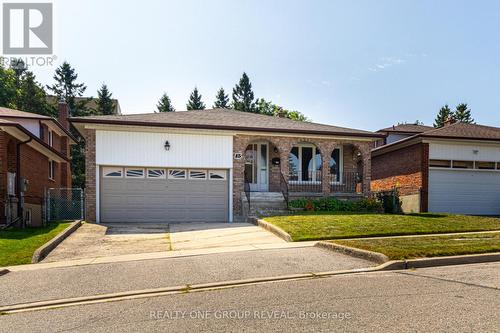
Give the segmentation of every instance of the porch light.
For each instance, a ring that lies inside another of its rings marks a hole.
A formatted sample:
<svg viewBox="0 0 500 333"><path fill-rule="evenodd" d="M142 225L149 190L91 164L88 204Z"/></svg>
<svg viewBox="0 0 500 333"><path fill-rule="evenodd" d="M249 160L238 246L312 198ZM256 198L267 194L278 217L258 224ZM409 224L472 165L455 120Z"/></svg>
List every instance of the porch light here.
<svg viewBox="0 0 500 333"><path fill-rule="evenodd" d="M165 150L168 151L170 150L170 144L168 140L167 140L164 145Z"/></svg>

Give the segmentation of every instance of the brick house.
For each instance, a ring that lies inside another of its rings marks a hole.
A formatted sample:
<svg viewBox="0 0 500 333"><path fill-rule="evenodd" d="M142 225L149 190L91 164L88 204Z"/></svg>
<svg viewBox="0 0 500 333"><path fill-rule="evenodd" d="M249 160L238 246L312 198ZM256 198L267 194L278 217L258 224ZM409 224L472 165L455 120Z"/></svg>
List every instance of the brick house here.
<svg viewBox="0 0 500 333"><path fill-rule="evenodd" d="M86 139L86 215L89 222L131 222L232 221L244 215L249 197L252 206L257 202L250 197L260 195L266 202L277 199L283 202L286 198L296 196L334 196L346 198L361 197L369 192L371 151L375 141L382 138L382 134L321 124L295 121L289 119L224 109L162 113L71 118L71 123Z"/></svg>
<svg viewBox="0 0 500 333"><path fill-rule="evenodd" d="M66 103L59 103L59 119L7 108L0 107L0 224L23 223L19 218L24 217L24 221L27 225L38 226L42 224L43 217L42 215L44 194L47 188L71 187L70 152L70 145L76 143L69 132L68 109Z"/></svg>
<svg viewBox="0 0 500 333"><path fill-rule="evenodd" d="M472 124L456 123L447 125L441 128L427 130L422 126L419 133L410 134L372 150L372 170L371 187L373 191L387 191L396 187L399 191L404 212L440 212L466 214L493 215L500 215L500 128Z"/></svg>

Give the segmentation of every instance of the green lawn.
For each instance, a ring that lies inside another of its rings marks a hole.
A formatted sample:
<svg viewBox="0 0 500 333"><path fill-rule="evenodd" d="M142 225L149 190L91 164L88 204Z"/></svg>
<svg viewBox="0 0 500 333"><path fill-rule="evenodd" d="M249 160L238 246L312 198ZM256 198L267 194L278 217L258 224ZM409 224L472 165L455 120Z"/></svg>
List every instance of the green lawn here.
<svg viewBox="0 0 500 333"><path fill-rule="evenodd" d="M0 267L7 266L31 263L32 256L35 250L50 240L63 230L70 225L71 222L54 222L45 227L20 229L10 229L0 231Z"/></svg>
<svg viewBox="0 0 500 333"><path fill-rule="evenodd" d="M500 252L500 232L480 234L474 233L465 235L443 236L428 236L405 238L391 238L369 239L345 240L336 240L332 242L351 247L359 248L371 251L382 253L394 260L429 257L458 255L497 252Z"/></svg>
<svg viewBox="0 0 500 333"><path fill-rule="evenodd" d="M412 214L404 215L382 214L350 214L346 213L338 214L327 212L304 212L297 215L266 217L265 221L270 222L288 232L294 241L318 240L399 235L426 234L496 230L500 230L500 218L495 218L457 215L433 214Z"/></svg>

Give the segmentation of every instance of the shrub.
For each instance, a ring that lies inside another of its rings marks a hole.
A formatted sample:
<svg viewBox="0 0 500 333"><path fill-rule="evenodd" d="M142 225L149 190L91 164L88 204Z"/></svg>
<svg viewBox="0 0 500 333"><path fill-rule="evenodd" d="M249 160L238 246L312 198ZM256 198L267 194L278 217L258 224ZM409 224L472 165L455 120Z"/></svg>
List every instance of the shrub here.
<svg viewBox="0 0 500 333"><path fill-rule="evenodd" d="M381 202L374 199L362 199L357 201L341 200L334 198L321 198L319 199L296 199L290 201L289 206L295 208L302 208L308 211L319 211L342 212L373 212L378 213L385 212Z"/></svg>

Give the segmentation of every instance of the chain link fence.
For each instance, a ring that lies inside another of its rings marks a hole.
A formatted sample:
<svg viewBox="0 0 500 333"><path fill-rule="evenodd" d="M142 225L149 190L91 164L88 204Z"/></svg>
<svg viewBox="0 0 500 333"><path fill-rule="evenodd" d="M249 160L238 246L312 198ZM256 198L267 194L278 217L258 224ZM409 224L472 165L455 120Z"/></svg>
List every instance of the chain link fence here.
<svg viewBox="0 0 500 333"><path fill-rule="evenodd" d="M84 190L80 188L49 188L46 193L46 198L44 208L46 221L67 220L71 220L84 219Z"/></svg>

